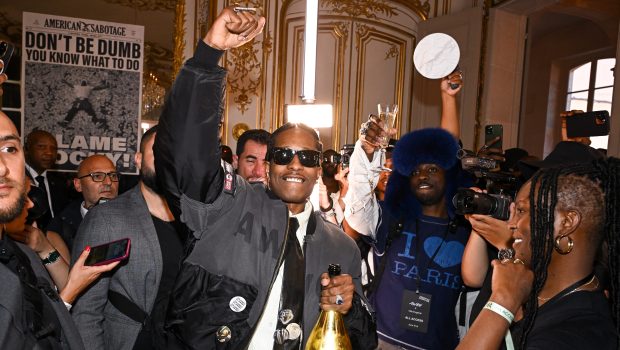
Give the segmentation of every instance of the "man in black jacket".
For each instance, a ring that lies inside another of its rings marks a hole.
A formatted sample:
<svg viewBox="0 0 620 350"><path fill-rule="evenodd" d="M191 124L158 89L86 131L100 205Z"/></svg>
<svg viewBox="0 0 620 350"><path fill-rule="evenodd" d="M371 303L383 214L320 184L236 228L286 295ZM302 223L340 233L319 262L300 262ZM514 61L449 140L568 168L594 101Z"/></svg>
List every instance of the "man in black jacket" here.
<svg viewBox="0 0 620 350"><path fill-rule="evenodd" d="M220 162L218 128L221 120L225 71L216 64L225 50L245 44L261 32L265 22L249 13L225 8L193 55L179 74L160 120L160 127L154 148L156 171L166 191L171 208L192 231L189 244L192 249L183 264L172 295L167 327L172 335L169 348L236 349L298 348L304 346L321 310L333 309L343 313L346 327L355 349L374 349L376 345L375 325L361 292L359 252L354 242L336 226L324 221L308 202L308 198L319 175L321 144L315 132L304 125L288 124L275 131L269 146L269 190L261 184L251 184L234 174L232 167ZM329 278L326 271L330 263L341 264L343 275Z"/></svg>

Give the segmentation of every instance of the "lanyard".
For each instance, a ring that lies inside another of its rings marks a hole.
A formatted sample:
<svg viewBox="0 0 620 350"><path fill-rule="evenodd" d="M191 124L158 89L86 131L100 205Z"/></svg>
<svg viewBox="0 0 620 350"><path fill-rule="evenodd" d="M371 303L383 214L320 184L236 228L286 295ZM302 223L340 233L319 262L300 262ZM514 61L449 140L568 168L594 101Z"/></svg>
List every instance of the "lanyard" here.
<svg viewBox="0 0 620 350"><path fill-rule="evenodd" d="M427 271L433 261L440 250L444 243L450 228L450 222L446 226L441 242L432 255L425 268L422 271L421 265L419 268L418 273L416 277L416 294L420 294L421 279L420 277L423 271ZM421 251L420 236L421 235L419 227L419 220L417 217L415 223L416 230L416 256L418 260L421 255Z"/></svg>

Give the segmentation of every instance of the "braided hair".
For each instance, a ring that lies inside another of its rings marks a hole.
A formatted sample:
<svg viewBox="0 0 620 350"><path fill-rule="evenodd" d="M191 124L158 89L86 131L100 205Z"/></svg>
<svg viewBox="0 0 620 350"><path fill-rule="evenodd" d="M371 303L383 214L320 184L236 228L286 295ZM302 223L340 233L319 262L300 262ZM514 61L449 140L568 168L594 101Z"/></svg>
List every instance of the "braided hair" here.
<svg viewBox="0 0 620 350"><path fill-rule="evenodd" d="M618 277L620 262L619 238L620 228L619 206L620 202L620 159L610 158L597 160L593 163L554 168L542 169L532 177L530 190L531 266L535 276L532 290L525 305L523 325L523 334L521 338L521 348L525 348L528 335L533 326L538 306L537 298L547 280L547 271L554 248L554 225L556 208L565 209L569 207L586 209L587 213L582 216L582 221L592 233L589 241L598 251L603 241L606 241L611 287L610 299L613 319L616 327L616 334L620 334L620 281Z"/></svg>

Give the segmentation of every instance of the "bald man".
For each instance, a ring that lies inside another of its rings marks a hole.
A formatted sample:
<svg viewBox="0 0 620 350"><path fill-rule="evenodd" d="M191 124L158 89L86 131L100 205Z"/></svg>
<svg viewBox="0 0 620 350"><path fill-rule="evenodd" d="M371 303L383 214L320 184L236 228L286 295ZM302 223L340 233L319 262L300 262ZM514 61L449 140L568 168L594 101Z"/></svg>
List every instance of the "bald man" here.
<svg viewBox="0 0 620 350"><path fill-rule="evenodd" d="M58 233L63 239L70 249L72 246L75 235L83 218L90 209L103 200L108 200L116 198L118 194L119 181L119 175L113 162L107 157L103 155L92 155L83 160L78 168L77 176L73 181L75 189L82 194L83 200L76 200L72 202L58 215L52 220L47 229L48 233L53 232Z"/></svg>

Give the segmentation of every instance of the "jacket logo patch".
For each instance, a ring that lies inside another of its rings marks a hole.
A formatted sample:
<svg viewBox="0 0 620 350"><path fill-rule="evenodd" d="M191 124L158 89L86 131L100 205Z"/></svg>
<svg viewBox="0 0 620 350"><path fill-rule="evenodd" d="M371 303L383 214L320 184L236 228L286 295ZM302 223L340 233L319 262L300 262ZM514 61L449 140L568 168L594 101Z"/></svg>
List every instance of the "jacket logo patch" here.
<svg viewBox="0 0 620 350"><path fill-rule="evenodd" d="M224 183L224 190L229 192L232 191L233 183L233 178L231 174L230 173L226 173Z"/></svg>

